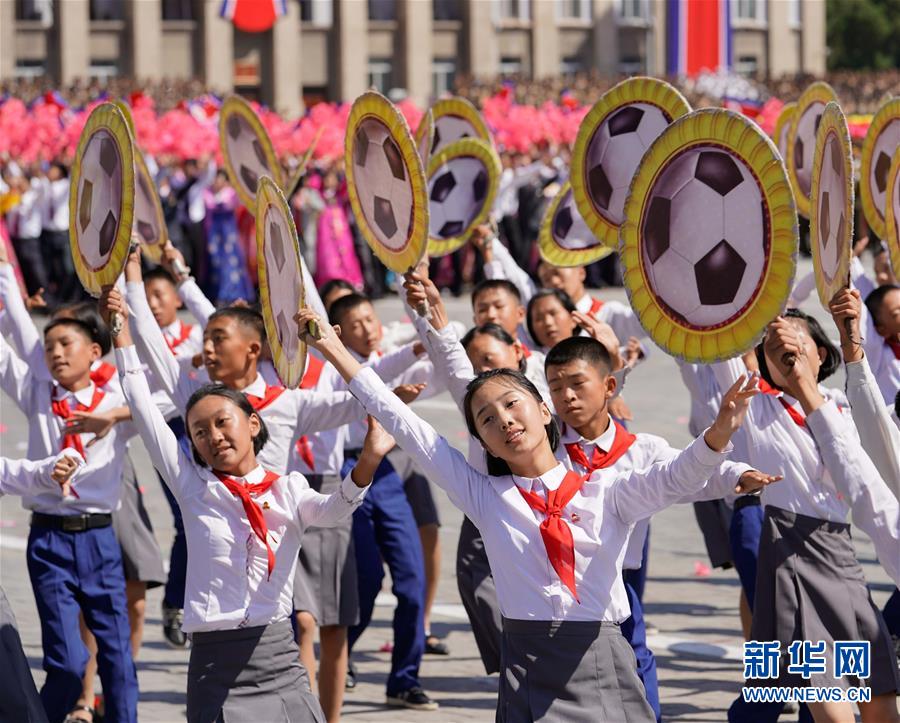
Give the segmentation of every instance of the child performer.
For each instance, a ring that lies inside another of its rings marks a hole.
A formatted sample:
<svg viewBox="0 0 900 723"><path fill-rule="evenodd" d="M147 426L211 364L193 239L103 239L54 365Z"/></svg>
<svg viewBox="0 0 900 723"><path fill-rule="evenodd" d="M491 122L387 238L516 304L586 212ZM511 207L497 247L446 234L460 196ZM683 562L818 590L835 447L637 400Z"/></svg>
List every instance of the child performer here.
<svg viewBox="0 0 900 723"><path fill-rule="evenodd" d="M189 551L184 630L193 635L188 674L187 720L199 722L227 718L262 721L324 721L324 717L298 658L290 621L295 564L304 530L312 525L327 526L344 521L360 503L375 470L394 442L372 419L357 465L335 493L326 496L311 490L301 473L282 474L262 468L257 457L269 439L266 425L244 395L223 385L206 385L191 395L184 413L193 459L188 457L154 405L126 323L114 344L123 386L143 442L184 512ZM103 314L118 313L126 319L128 310L118 290L109 287L101 299Z"/></svg>
<svg viewBox="0 0 900 723"><path fill-rule="evenodd" d="M766 337L756 350L764 392L751 403L744 431L750 463L780 464L786 481L762 493L765 515L761 534L751 638L758 641L780 641L782 658L778 676L767 683L775 685L850 687L860 682L848 675L834 678L832 646L837 640L868 640L871 644L871 675L866 682L872 691L872 702L858 704L864 721L897 721L895 694L899 684L895 655L881 615L873 604L849 535L848 503L836 489L853 488L880 475L862 450L852 421L838 410L844 395L818 385L840 364L840 357L814 318L791 308L769 325ZM793 640L825 641L827 672L802 678L789 669L787 651ZM808 703L812 714L823 719L847 719L853 715L848 703ZM743 361L737 359L713 365L721 389L745 372ZM854 515L854 520L873 540L885 532L871 519ZM833 466L824 455L826 450L840 450L849 463ZM835 477L845 477L838 485Z"/></svg>
<svg viewBox="0 0 900 723"><path fill-rule="evenodd" d="M585 477L568 470L555 456L559 430L539 394L521 373L503 369L480 375L469 386L464 407L469 432L480 440L487 454L489 475L475 471L450 444L402 404L395 404L387 388L343 347L333 329L323 327L321 340L307 339L337 368L366 408L382 421L427 473L480 528L490 560L504 622L501 685L497 709L497 721L521 721L547 718L571 721L622 720L654 720L636 672L631 651L619 631L619 623L630 615L621 577L621 566L630 528L635 522L702 488L728 452L730 437L739 426L756 389L742 378L724 395L722 408L714 424L682 453L645 471L620 474L602 468ZM321 322L315 314L304 309L295 317L303 330L310 321Z"/></svg>

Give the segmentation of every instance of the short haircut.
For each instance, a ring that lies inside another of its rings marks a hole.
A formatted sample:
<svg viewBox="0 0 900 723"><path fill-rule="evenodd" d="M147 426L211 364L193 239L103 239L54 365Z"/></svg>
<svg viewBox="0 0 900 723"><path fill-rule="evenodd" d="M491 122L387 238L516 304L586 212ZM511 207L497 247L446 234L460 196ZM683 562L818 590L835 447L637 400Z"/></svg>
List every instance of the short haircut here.
<svg viewBox="0 0 900 723"><path fill-rule="evenodd" d="M537 337L532 320L532 311L536 303L542 299L550 297L556 298L566 311L570 314L578 310L566 292L558 289L542 289L533 295L528 304L526 312L526 324L529 334L533 340L537 341Z"/></svg>
<svg viewBox="0 0 900 723"><path fill-rule="evenodd" d="M826 350L826 356L820 367L817 380L821 382L831 376L839 367L841 363L841 355L838 349L833 345L817 320L811 316L797 309L792 308L787 310L781 315L785 318L792 318L799 319L805 322L817 348ZM781 389L773 381L766 362L763 341L756 346L755 351L761 378L774 388Z"/></svg>
<svg viewBox="0 0 900 723"><path fill-rule="evenodd" d="M64 317L54 319L44 327L44 335L45 339L50 332L56 328L66 327L74 329L80 333L91 343L99 344L101 351L101 355L108 353L111 347L111 338L108 331L102 332L89 323L78 318ZM108 346L104 348L104 340Z"/></svg>
<svg viewBox="0 0 900 723"><path fill-rule="evenodd" d="M517 287L511 281L504 279L485 279L476 285L471 294L471 304L474 307L480 295L489 291L500 290L504 291L513 296L521 306L522 300L521 295Z"/></svg>
<svg viewBox="0 0 900 723"><path fill-rule="evenodd" d="M219 396L230 401L242 411L249 419L251 415L257 414L260 424L260 431L253 439L253 446L254 454L258 454L268 440L269 434L266 426L261 416L256 413L249 401L243 393L229 388L219 383L211 383L203 386L195 391L190 397L186 405L184 417L187 434L191 444L193 459L199 466L206 467L206 463L198 453L192 439L187 421L190 411L199 401L209 396Z"/></svg>
<svg viewBox="0 0 900 723"><path fill-rule="evenodd" d="M221 318L228 318L233 319L243 328L259 338L260 342L265 342L266 338L265 327L264 321L262 315L256 310L240 306L230 306L218 310L211 314L206 325L215 320Z"/></svg>
<svg viewBox="0 0 900 723"><path fill-rule="evenodd" d="M463 404L465 418L469 434L484 444L477 431L474 414L471 407L473 398L477 391L488 382L497 380L519 389L529 394L539 403L546 403L536 387L522 372L508 369L497 369L484 372L475 377L467 386ZM485 449L488 474L492 476L503 476L511 473L508 463L492 455ZM545 428L551 448L555 452L559 444L560 438L560 432L554 417Z"/></svg>
<svg viewBox="0 0 900 723"><path fill-rule="evenodd" d="M605 345L591 337L577 336L562 340L549 350L545 359L545 371L552 366L562 366L580 360L599 370L604 375L610 374L612 370L612 358Z"/></svg>
<svg viewBox="0 0 900 723"><path fill-rule="evenodd" d="M483 335L492 337L497 340L509 346L515 346L516 340L498 324L489 322L482 325L474 327L467 332L462 338L460 343L466 351L477 336ZM519 371L524 372L526 367L526 362L524 354L519 363Z"/></svg>
<svg viewBox="0 0 900 723"><path fill-rule="evenodd" d="M364 304L371 304L371 300L365 295L354 292L338 299L332 304L329 310L329 320L332 325L340 325L345 316L351 311Z"/></svg>
<svg viewBox="0 0 900 723"><path fill-rule="evenodd" d="M100 346L102 355L108 354L112 349L112 336L108 326L102 317L95 301L81 301L65 304L57 307L53 314L53 320L66 317L77 319L87 325L91 331L92 340Z"/></svg>
<svg viewBox="0 0 900 723"><path fill-rule="evenodd" d="M336 290L345 290L356 293L357 289L349 282L344 279L339 278L335 278L328 281L321 286L318 291L320 298L323 299Z"/></svg>
<svg viewBox="0 0 900 723"><path fill-rule="evenodd" d="M173 287L177 287L177 283L174 277L170 274L168 270L162 266L157 266L143 275L145 285L151 281L160 280L170 283Z"/></svg>
<svg viewBox="0 0 900 723"><path fill-rule="evenodd" d="M880 314L885 298L891 291L900 290L900 286L892 284L887 284L878 287L868 294L864 302L869 314L876 325L880 324Z"/></svg>

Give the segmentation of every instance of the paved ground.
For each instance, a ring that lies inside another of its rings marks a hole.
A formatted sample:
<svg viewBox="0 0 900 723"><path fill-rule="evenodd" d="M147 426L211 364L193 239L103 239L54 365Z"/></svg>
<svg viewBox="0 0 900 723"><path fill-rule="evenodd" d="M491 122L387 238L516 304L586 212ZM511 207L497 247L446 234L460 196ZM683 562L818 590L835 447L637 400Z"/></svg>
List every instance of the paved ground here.
<svg viewBox="0 0 900 723"><path fill-rule="evenodd" d="M648 638L657 657L664 719L683 721L721 721L730 702L740 688L740 638L737 606L740 587L734 570L705 573L706 553L690 507L675 507L657 516L653 521L645 616L656 629ZM441 543L444 551L441 579L433 626L437 633L446 636L453 655L446 658L427 657L420 671L424 685L442 705L439 713L409 713L383 707L383 687L390 655L380 649L391 640L392 599L387 585L379 601L373 624L361 639L355 656L360 672L360 686L346 697L345 718L355 721L492 721L498 677L485 677L471 632L459 601L454 578L454 557L461 515L438 489L434 491L442 517ZM148 614L145 638L138 665L141 694L139 715L142 721L183 721L188 653L172 651L162 641L159 612L161 593L155 589L148 594ZM635 429L663 435L674 444L690 441L686 430L688 401L673 362L661 352L655 354L630 378L626 396L635 414ZM25 648L37 682L42 681L40 634L24 558L27 516L16 498L0 500L0 580L17 615ZM137 444L137 465L160 544L167 554L172 534L171 517L144 450ZM415 405L418 411L453 442L462 445L465 429L447 395ZM0 453L17 458L25 454L24 419L5 396L0 401ZM854 530L856 545L877 604L884 604L890 588L887 577L876 563L872 546L862 532ZM469 320L467 300L449 301L452 318ZM397 318L397 302L388 301L377 304L385 320ZM608 298L624 298L623 292L608 293Z"/></svg>

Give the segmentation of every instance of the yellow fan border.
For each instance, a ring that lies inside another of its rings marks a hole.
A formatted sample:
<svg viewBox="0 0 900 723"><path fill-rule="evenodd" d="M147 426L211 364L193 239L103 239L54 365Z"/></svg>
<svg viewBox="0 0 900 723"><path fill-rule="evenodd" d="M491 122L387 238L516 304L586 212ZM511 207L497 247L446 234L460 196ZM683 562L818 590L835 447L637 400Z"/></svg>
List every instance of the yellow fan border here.
<svg viewBox="0 0 900 723"><path fill-rule="evenodd" d="M862 210L868 224L873 233L880 238L884 238L886 231L885 216L879 210L876 204L870 181L875 146L879 135L892 121L900 120L900 98L896 97L885 102L878 110L872 120L865 137L862 146L860 165L859 193Z"/></svg>
<svg viewBox="0 0 900 723"><path fill-rule="evenodd" d="M612 247L597 241L595 246L579 249L566 249L558 244L552 232L554 218L560 205L572 190L571 181L566 181L561 187L546 209L540 227L538 239L539 256L548 263L558 267L579 267L588 265L604 258L615 251Z"/></svg>
<svg viewBox="0 0 900 723"><path fill-rule="evenodd" d="M900 148L898 148L893 155L889 173L886 194L885 234L883 238L888 248L891 267L896 278L900 278L900 219L895 216L891 200L898 191L897 187L900 182Z"/></svg>
<svg viewBox="0 0 900 723"><path fill-rule="evenodd" d="M826 105L830 102L838 102L837 95L831 86L823 81L815 81L801 95L797 102L795 113L791 121L791 129L788 136L788 159L786 163L790 183L793 190L798 213L808 220L810 213L810 197L803 193L799 181L793 160L795 152L798 122L811 105L818 103Z"/></svg>
<svg viewBox="0 0 900 723"><path fill-rule="evenodd" d="M437 122L441 117L449 115L460 117L469 122L477 133L477 137L486 142L493 144L493 140L489 129L483 117L471 101L461 97L456 96L440 99L430 107L432 124L430 130L421 123L416 130L415 139L417 148L424 132L428 131L433 135Z"/></svg>

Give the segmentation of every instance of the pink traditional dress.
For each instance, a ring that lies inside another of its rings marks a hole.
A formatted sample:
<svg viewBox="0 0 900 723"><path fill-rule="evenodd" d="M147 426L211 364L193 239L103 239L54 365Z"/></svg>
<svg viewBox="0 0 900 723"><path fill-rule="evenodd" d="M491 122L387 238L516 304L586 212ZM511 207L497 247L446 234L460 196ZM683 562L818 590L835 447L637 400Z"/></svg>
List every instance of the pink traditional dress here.
<svg viewBox="0 0 900 723"><path fill-rule="evenodd" d="M326 199L325 208L319 213L317 230L315 283L320 287L325 283L335 278L345 280L361 290L364 285L360 264L355 252L353 238L344 206L335 199Z"/></svg>

